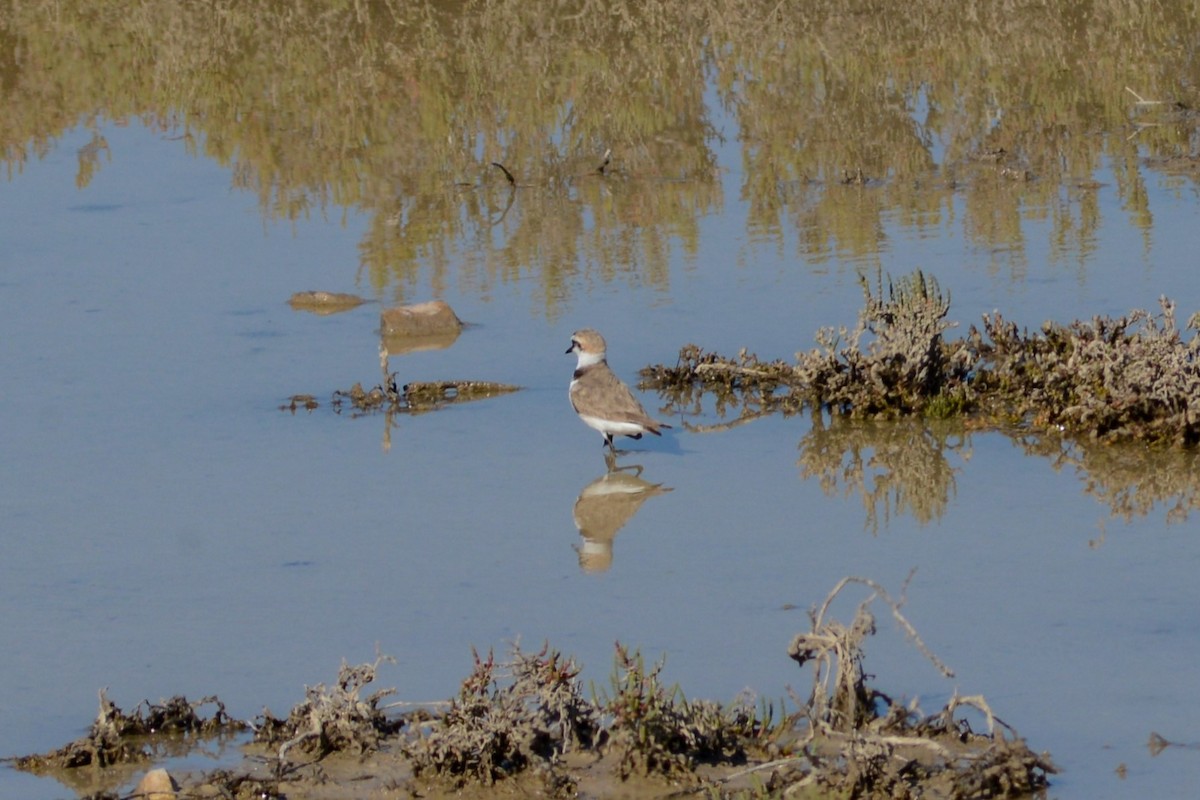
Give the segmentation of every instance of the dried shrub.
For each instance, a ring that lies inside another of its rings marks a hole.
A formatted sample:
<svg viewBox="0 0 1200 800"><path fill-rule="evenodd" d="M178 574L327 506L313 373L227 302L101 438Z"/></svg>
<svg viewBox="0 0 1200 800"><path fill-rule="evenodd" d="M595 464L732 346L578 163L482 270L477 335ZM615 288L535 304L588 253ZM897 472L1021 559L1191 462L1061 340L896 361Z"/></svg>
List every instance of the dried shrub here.
<svg viewBox="0 0 1200 800"><path fill-rule="evenodd" d="M383 382L367 390L359 382L347 389L334 391L330 403L335 413L349 412L353 417L379 412L391 415L403 413L414 414L440 409L449 405L491 398L518 391L521 387L496 382L469 380L422 382L412 382L401 386L397 384L397 376L395 372L386 374ZM288 398L288 402L280 406L280 410L294 412L300 408L311 411L320 406L319 401L312 394L296 394Z"/></svg>
<svg viewBox="0 0 1200 800"><path fill-rule="evenodd" d="M180 793L180 798L204 798L217 796L229 800L286 800L286 795L280 791L280 779L278 775L270 776L257 775L235 770L216 769L205 773L198 783L184 787L184 792ZM141 800L141 798L132 798L126 797L119 800Z"/></svg>
<svg viewBox="0 0 1200 800"><path fill-rule="evenodd" d="M390 719L378 705L380 700L394 693L394 688L377 691L365 698L360 697L361 690L374 681L380 663L394 660L381 655L374 663L351 666L343 662L335 686L329 689L323 684L305 688L306 699L293 708L286 719L276 718L266 709L257 724L254 741L280 747L278 757L281 764L286 764L288 751L295 746L318 758L334 752L350 752L360 754L378 749L381 738L395 733L404 725L402 720Z"/></svg>
<svg viewBox="0 0 1200 800"><path fill-rule="evenodd" d="M579 671L574 661L547 647L531 656L514 647L512 662L498 666L491 651L485 660L475 651L473 673L464 680L448 711L403 746L416 775L433 775L459 785L472 781L490 785L534 765L550 768L571 749L591 749L600 731L596 709L581 696L577 680ZM510 679L501 685L496 673L506 670Z"/></svg>
<svg viewBox="0 0 1200 800"><path fill-rule="evenodd" d="M811 789L836 796L871 798L933 796L972 798L1021 796L1043 789L1055 768L1046 755L1034 754L1009 726L996 719L983 697L953 697L939 713L925 717L914 703L904 707L870 685L864 667L864 642L877 629L869 605L882 598L906 633L944 675L953 675L926 647L899 609L903 605L872 581L846 577L810 615L811 629L794 637L788 654L813 672L812 692L795 713L776 723L771 705L758 712L745 699L730 706L686 699L678 687L661 682L662 660L648 668L639 652L618 645L610 695L588 701L581 694L576 663L546 646L534 655L515 649L508 664L474 654L474 667L444 714L434 717L411 716L410 734L396 742L404 721L388 718L377 704L391 689L360 698L363 688L374 681L381 660L353 667L343 664L335 687L314 686L284 721L264 712L255 739L279 748L274 774L263 777L261 770L213 771L196 784L197 794L215 792L227 797L283 797L285 784L323 783L329 777L319 764L288 764L287 751L298 746L318 757L337 751L363 754L392 741L417 776L445 780L457 789L472 784L487 786L530 771L545 781L539 792L549 796L574 796L578 788L564 756L575 751L613 760L612 769L622 779L637 775L700 783L714 797L734 791L795 795ZM86 752L88 763L104 765L141 754L126 738L164 730L205 730L232 723L215 697L191 705L180 697L126 716L101 694L101 712L89 738L61 751L69 758ZM851 583L872 589L848 626L826 617L833 600ZM696 771L700 765L739 765L752 760L761 762L716 779ZM967 707L984 716L987 731L976 733L960 712ZM218 713L209 721L195 714L197 704L218 702ZM20 760L17 766L32 770L48 758ZM740 789L735 782L750 776L756 783Z"/></svg>
<svg viewBox="0 0 1200 800"><path fill-rule="evenodd" d="M1103 440L1126 439L1195 445L1200 439L1200 338L1194 335L1185 342L1175 322L1175 304L1163 296L1159 316L1140 309L1117 319L1097 315L1091 322L1076 321L1066 326L1046 322L1039 334L1028 334L997 314L983 317L983 326L990 343L972 327L968 340L981 359L974 382L975 391L1010 409L1014 416L1031 417L1044 426L1060 426L1072 432ZM1191 317L1186 328L1195 331L1199 315Z"/></svg>
<svg viewBox="0 0 1200 800"><path fill-rule="evenodd" d="M919 271L888 284L886 300L880 277L873 292L865 278L860 278L865 301L854 330L825 328L817 332L817 349L796 355L795 379L810 402L850 415L864 417L891 416L919 413L935 398L965 377L967 366L959 355L948 352L941 334L952 325L944 321L949 309L949 294L943 294L935 279Z"/></svg>
<svg viewBox="0 0 1200 800"><path fill-rule="evenodd" d="M648 670L640 653L631 653L619 643L616 647L616 669L612 679L612 696L603 703L604 712L611 718L606 748L619 754L619 775L626 777L632 774L675 776L690 775L698 763L735 763L745 760L745 743L760 736L763 726L752 709L740 704L728 709L710 701L688 701L677 685L667 689L658 679L665 662L659 661Z"/></svg>
<svg viewBox="0 0 1200 800"><path fill-rule="evenodd" d="M682 348L675 366L653 365L642 370L642 388L654 388L679 406L698 402L698 395L708 392L716 396L720 414L729 406L742 406L744 415L777 410L791 414L807 407L824 408L855 418L895 417L922 412L940 416L969 407L969 397L962 388L971 366L968 351L942 340L950 301L934 279L918 271L884 287L880 278L873 289L865 279L861 279L865 303L854 328L827 328L817 331L817 349L797 354L794 366L781 361L764 362L743 350L732 360L690 345Z"/></svg>

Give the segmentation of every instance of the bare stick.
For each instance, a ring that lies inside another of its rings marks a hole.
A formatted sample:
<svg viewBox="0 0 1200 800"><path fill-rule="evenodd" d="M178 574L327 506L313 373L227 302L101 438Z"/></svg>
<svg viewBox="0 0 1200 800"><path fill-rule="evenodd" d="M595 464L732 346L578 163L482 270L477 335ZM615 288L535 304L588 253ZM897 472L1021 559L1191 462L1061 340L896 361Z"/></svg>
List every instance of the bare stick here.
<svg viewBox="0 0 1200 800"><path fill-rule="evenodd" d="M510 185L515 186L516 184L514 176L511 173L505 166L498 162L491 162L491 165L498 168L502 171Z"/></svg>
<svg viewBox="0 0 1200 800"><path fill-rule="evenodd" d="M864 605L872 600L874 596L881 596L892 610L893 616L913 641L920 652L947 678L953 678L955 673L930 651L917 632L900 611L900 605L895 602L884 588L873 580L856 576L847 576L840 581L827 597L814 619L814 630L818 629L828 608L838 593L849 583L854 582L867 586L873 590L873 596L864 601Z"/></svg>
<svg viewBox="0 0 1200 800"><path fill-rule="evenodd" d="M743 415L729 422L704 425L695 425L685 421L683 424L684 429L691 432L704 433L729 430L740 426L769 415L770 411L764 410Z"/></svg>
<svg viewBox="0 0 1200 800"><path fill-rule="evenodd" d="M948 717L952 719L954 711L961 705L970 706L984 714L987 722L989 736L995 736L995 726L997 722L1011 732L1015 734L1014 730L1007 724L995 717L989 705L982 695L960 696L956 692L947 704L945 711Z"/></svg>
<svg viewBox="0 0 1200 800"><path fill-rule="evenodd" d="M1128 86L1124 89L1136 98L1136 105L1156 105L1163 104L1167 101L1155 100L1148 100L1144 98Z"/></svg>
<svg viewBox="0 0 1200 800"><path fill-rule="evenodd" d="M766 371L744 367L732 364L715 362L711 363L698 364L693 371L697 374L708 372L731 372L736 375L784 381L783 376Z"/></svg>
<svg viewBox="0 0 1200 800"><path fill-rule="evenodd" d="M281 767L287 765L287 752L294 746L310 738L321 736L320 724L313 720L313 728L292 738L281 745L278 755L278 760Z"/></svg>
<svg viewBox="0 0 1200 800"><path fill-rule="evenodd" d="M448 700L440 700L436 701L397 701L381 706L379 710L386 710L394 708L407 707L414 707L418 708L429 707L439 707L452 705L452 701Z"/></svg>

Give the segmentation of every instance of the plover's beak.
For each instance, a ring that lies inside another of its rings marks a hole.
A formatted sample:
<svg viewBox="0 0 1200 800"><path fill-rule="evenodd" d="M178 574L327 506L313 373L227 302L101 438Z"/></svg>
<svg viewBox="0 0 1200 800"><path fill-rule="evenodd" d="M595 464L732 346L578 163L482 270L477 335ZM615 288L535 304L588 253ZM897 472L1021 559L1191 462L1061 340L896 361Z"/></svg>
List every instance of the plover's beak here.
<svg viewBox="0 0 1200 800"><path fill-rule="evenodd" d="M565 354L569 354L571 353L576 349L577 345L573 340L571 344L571 345L565 352Z"/></svg>

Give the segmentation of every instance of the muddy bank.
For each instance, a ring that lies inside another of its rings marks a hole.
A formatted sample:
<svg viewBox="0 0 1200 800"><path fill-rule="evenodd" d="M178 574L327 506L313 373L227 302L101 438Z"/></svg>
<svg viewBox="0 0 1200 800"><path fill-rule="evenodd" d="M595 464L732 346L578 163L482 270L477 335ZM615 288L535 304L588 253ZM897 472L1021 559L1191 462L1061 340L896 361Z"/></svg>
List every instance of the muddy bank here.
<svg viewBox="0 0 1200 800"><path fill-rule="evenodd" d="M175 709L169 729L151 729L141 708L128 716L101 694L101 710L87 737L51 753L17 758L14 766L72 784L83 770L98 784L109 774L112 785L86 794L92 800L115 800L130 777L128 765L151 767L153 740L181 726L197 734L252 730L240 766L192 774L156 775L155 797L312 798L494 796L497 792L554 797L755 796L780 793L862 797L1023 797L1046 787L1055 768L1048 755L1033 752L1011 726L998 719L983 696L954 696L931 715L870 685L862 644L877 630L873 608L879 605L943 677L954 673L929 650L901 610L906 598L895 598L872 580L851 577L842 580L809 615L810 628L796 635L786 652L812 677L809 695L778 704L745 695L728 704L688 699L679 686L666 684L664 661L648 664L640 653L617 644L609 687L584 693L578 663L548 646L533 654L514 646L506 661L475 653L473 667L454 698L439 704L384 703L394 690L371 690L385 656L368 665L343 665L333 686L314 685L285 718L266 710L249 724L230 719L215 697L216 714L205 719L182 697L148 709ZM829 616L830 605L850 587L864 595L848 625Z"/></svg>

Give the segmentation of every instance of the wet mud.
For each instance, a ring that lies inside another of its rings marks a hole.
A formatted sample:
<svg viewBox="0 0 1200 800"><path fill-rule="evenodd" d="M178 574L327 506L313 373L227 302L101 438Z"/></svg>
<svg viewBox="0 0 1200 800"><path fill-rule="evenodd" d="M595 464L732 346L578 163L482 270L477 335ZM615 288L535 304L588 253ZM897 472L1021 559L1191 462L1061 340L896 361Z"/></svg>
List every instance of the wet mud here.
<svg viewBox="0 0 1200 800"><path fill-rule="evenodd" d="M939 673L950 679L954 673L933 654L901 611L905 601L869 579L848 576L809 614L810 628L794 637L787 654L812 676L809 694L778 705L746 695L728 704L688 699L680 688L664 681L665 662L648 663L639 652L617 644L609 687L585 695L577 662L546 645L534 654L514 646L506 660L474 653L473 666L456 696L441 704L383 703L395 690L371 689L386 655L369 664L343 665L333 686L313 685L285 718L265 710L253 723L232 720L216 697L192 703L181 697L125 715L101 693L101 710L87 736L54 752L15 759L14 766L76 785L80 772L107 786L84 795L92 800L116 800L121 784L133 782L129 766L150 768L153 750L143 743L183 732L206 735L253 730L239 766L173 775L151 769L143 779L143 796L248 798L475 797L536 794L547 797L748 797L786 794L808 796L970 798L1025 797L1045 788L1056 770L1048 754L1033 752L1012 726L999 720L983 696L954 696L931 715L874 687L864 667L863 642L877 631L874 607L881 607ZM830 605L850 588L864 594L850 623L829 616ZM212 717L198 716L197 707L216 705Z"/></svg>

